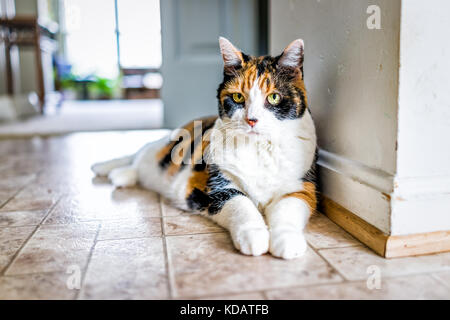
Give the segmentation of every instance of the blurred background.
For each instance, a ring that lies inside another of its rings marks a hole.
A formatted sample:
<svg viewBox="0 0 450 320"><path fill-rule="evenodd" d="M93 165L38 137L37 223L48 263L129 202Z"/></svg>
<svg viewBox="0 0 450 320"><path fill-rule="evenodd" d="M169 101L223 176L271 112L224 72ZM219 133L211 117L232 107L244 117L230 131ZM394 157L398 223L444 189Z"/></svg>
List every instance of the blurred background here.
<svg viewBox="0 0 450 320"><path fill-rule="evenodd" d="M250 54L257 55L267 53L268 32L267 27L268 16L267 1L247 0L223 0L170 1L146 0L0 0L0 134L56 134L69 132L126 129L146 129L179 126L193 117L217 113L215 92L222 75L222 64L218 44L218 36L230 37L236 45Z"/></svg>

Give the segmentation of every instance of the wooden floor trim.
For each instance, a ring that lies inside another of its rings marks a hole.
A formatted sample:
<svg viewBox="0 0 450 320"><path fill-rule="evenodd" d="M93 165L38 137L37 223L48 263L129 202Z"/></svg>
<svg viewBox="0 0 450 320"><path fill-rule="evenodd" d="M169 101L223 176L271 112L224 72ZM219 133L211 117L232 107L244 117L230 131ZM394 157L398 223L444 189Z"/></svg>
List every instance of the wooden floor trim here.
<svg viewBox="0 0 450 320"><path fill-rule="evenodd" d="M381 256L387 258L403 257L410 256L423 255L450 251L450 231L442 231L409 235L395 236L391 236L384 233L375 227L341 206L332 200L322 195L320 211L327 215L330 219Z"/></svg>

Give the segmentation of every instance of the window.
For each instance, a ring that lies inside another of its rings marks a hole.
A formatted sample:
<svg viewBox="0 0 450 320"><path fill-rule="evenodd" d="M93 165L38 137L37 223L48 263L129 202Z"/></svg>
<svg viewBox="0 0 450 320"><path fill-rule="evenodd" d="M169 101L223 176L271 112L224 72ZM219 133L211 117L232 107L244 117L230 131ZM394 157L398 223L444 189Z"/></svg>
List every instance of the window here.
<svg viewBox="0 0 450 320"><path fill-rule="evenodd" d="M159 0L63 0L64 17L62 25L65 42L65 57L72 66L73 73L80 76L88 76L94 74L101 77L114 78L118 76L120 67L125 68L159 68L161 64L161 44Z"/></svg>

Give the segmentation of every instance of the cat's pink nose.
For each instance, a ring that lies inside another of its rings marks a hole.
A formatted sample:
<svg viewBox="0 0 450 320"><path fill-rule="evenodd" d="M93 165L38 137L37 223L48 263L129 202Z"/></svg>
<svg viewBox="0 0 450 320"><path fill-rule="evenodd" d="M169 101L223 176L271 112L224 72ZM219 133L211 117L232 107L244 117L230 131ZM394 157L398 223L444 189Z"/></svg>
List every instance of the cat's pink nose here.
<svg viewBox="0 0 450 320"><path fill-rule="evenodd" d="M258 121L257 119L253 118L246 118L246 122L252 127L254 127Z"/></svg>

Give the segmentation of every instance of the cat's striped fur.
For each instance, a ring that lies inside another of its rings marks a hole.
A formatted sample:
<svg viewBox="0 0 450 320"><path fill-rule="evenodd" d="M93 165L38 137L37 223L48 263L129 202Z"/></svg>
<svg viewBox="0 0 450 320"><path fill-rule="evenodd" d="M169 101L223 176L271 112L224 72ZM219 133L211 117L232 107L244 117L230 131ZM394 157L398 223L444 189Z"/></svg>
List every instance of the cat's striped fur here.
<svg viewBox="0 0 450 320"><path fill-rule="evenodd" d="M108 175L115 186L129 186L138 183L144 187L159 192L179 208L203 214L229 230L236 248L245 254L259 255L269 251L276 256L288 259L300 256L307 249L303 231L310 215L316 209L316 186L315 175L316 141L315 129L307 104L306 92L303 80L303 43L300 39L292 42L279 57L251 57L239 51L227 40L221 37L220 45L224 63L224 79L218 88L219 116L199 119L172 132L171 136L145 146L136 155L93 165L93 171L100 175Z"/></svg>

